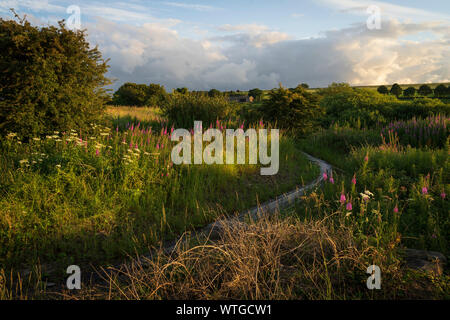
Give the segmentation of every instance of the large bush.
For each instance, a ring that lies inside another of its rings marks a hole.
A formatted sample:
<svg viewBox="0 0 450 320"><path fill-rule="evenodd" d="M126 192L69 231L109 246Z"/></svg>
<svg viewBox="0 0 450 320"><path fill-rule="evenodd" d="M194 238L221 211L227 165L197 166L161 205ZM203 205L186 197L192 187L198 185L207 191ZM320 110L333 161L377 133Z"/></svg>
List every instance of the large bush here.
<svg viewBox="0 0 450 320"><path fill-rule="evenodd" d="M233 103L230 103L226 97L222 96L210 97L205 95L193 93L181 94L175 92L167 97L165 101L162 105L162 109L171 124L179 128L192 128L194 124L194 121L203 121L203 126L205 127L216 122L218 120L228 119L234 110Z"/></svg>
<svg viewBox="0 0 450 320"><path fill-rule="evenodd" d="M336 93L327 95L321 100L321 104L326 111L327 117L326 125L334 122L345 123L355 126L359 126L360 125L369 127L377 124L378 123L386 123L387 121L381 109L383 105L385 106L397 102L396 97L384 95L372 90L352 88L347 88Z"/></svg>
<svg viewBox="0 0 450 320"><path fill-rule="evenodd" d="M164 87L158 84L150 84L150 85L131 83L127 82L120 87L113 95L112 103L113 105L132 106L158 106L162 104L165 100L167 95L166 91Z"/></svg>
<svg viewBox="0 0 450 320"><path fill-rule="evenodd" d="M300 134L304 134L313 131L318 124L318 120L322 114L322 110L319 105L319 97L315 94L309 92L301 86L299 86L291 90L285 88L280 85L280 87L269 92L269 98L265 100L261 109L264 120L272 122L276 122L278 127L293 129Z"/></svg>
<svg viewBox="0 0 450 320"><path fill-rule="evenodd" d="M73 31L66 29L62 20L58 26L40 27L32 26L29 22L16 16L20 21L0 19L0 134L3 135L8 132L15 132L25 138L50 132L56 130L65 130L75 127L83 128L99 116L103 109L106 96L103 86L110 83L104 75L108 67L97 48L90 49L89 44L86 40L84 31Z"/></svg>

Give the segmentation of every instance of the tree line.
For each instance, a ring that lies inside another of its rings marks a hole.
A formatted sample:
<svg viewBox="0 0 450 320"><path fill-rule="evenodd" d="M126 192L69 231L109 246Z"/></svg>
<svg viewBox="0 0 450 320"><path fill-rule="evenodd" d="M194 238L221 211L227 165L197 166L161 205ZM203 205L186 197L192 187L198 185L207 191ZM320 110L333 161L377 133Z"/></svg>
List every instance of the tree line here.
<svg viewBox="0 0 450 320"><path fill-rule="evenodd" d="M444 84L440 84L433 89L429 85L425 84L421 85L418 90L412 86L409 87L404 90L402 88L399 84L396 83L392 85L390 90L384 85L379 86L377 89L378 92L382 94L390 94L394 95L398 97L402 95L406 97L413 97L417 95L426 97L434 94L435 97L445 97L450 95L450 86L447 88Z"/></svg>

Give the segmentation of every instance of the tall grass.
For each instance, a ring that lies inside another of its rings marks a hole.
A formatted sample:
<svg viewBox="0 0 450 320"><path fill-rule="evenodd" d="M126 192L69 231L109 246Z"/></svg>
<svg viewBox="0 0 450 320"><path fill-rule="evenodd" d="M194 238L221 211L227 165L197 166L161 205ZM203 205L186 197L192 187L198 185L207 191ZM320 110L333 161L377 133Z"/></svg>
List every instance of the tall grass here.
<svg viewBox="0 0 450 320"><path fill-rule="evenodd" d="M318 171L299 152L290 138L282 136L280 142L280 173L272 178L260 177L258 165L217 165L175 166L171 161L170 156L173 144L170 140L171 128L163 127L159 131L130 122L122 131L117 127L108 127L92 124L90 131L55 132L52 136L32 139L30 143L22 143L13 133L1 142L0 170L0 263L5 266L25 267L37 263L55 262L66 264L100 263L110 261L131 252L142 249L190 229L206 224L221 214L227 214L242 210L289 190L303 181L312 180Z"/></svg>

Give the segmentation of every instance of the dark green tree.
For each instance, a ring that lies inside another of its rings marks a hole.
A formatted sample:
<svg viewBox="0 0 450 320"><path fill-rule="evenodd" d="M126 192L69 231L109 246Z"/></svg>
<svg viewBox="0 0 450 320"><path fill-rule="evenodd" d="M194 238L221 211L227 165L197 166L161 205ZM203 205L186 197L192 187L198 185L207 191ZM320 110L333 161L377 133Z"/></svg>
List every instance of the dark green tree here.
<svg viewBox="0 0 450 320"><path fill-rule="evenodd" d="M377 90L380 94L388 94L389 92L388 88L386 86L382 85L378 87Z"/></svg>
<svg viewBox="0 0 450 320"><path fill-rule="evenodd" d="M86 127L89 123L98 118L102 113L107 96L106 91L103 87L111 82L105 77L108 66L97 47L91 49L85 37L85 31L72 31L66 28L64 21L60 21L57 26L39 27L31 25L27 20L16 15L16 20L6 20L0 18L0 133L15 132L24 137L28 137L44 134L56 130L61 131L76 128Z"/></svg>
<svg viewBox="0 0 450 320"><path fill-rule="evenodd" d="M317 95L306 91L303 87L299 86L291 90L285 88L280 85L280 87L269 92L269 99L265 100L261 110L264 120L274 122L276 122L278 127L283 128L292 129L301 134L305 134L314 130L315 126L318 126L318 121L323 113L322 109L319 105L319 99Z"/></svg>
<svg viewBox="0 0 450 320"><path fill-rule="evenodd" d="M447 95L447 91L448 91L447 87L443 84L439 84L434 90L434 93L436 97L443 97Z"/></svg>
<svg viewBox="0 0 450 320"><path fill-rule="evenodd" d="M433 93L433 91L428 85L424 84L419 87L418 92L421 96L427 96Z"/></svg>
<svg viewBox="0 0 450 320"><path fill-rule="evenodd" d="M189 92L188 88L184 87L182 88L177 88L175 91L178 93L183 94L187 94Z"/></svg>
<svg viewBox="0 0 450 320"><path fill-rule="evenodd" d="M155 84L151 83L148 87L146 105L153 106L160 106L165 101L167 97L167 93L163 85Z"/></svg>
<svg viewBox="0 0 450 320"><path fill-rule="evenodd" d="M112 102L114 105L131 106L142 106L146 105L148 97L148 87L144 84L129 83L125 83L114 93Z"/></svg>
<svg viewBox="0 0 450 320"><path fill-rule="evenodd" d="M305 89L309 89L309 85L306 83L302 83L299 85Z"/></svg>
<svg viewBox="0 0 450 320"><path fill-rule="evenodd" d="M404 90L404 95L408 97L412 97L415 96L417 90L413 87L411 86Z"/></svg>
<svg viewBox="0 0 450 320"><path fill-rule="evenodd" d="M208 96L211 97L218 97L222 95L220 91L216 89L212 89L208 92Z"/></svg>
<svg viewBox="0 0 450 320"><path fill-rule="evenodd" d="M402 89L396 82L391 88L389 92L397 97L401 95L403 90Z"/></svg>
<svg viewBox="0 0 450 320"><path fill-rule="evenodd" d="M262 95L263 95L263 91L258 88L254 88L256 89L249 90L248 95L254 98L255 101L261 101Z"/></svg>

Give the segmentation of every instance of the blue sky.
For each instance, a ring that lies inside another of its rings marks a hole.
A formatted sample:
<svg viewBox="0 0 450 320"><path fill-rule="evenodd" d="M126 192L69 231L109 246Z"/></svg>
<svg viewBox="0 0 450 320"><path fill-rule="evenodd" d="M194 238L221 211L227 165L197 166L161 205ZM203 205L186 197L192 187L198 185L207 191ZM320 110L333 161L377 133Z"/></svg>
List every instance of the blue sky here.
<svg viewBox="0 0 450 320"><path fill-rule="evenodd" d="M314 86L325 86L332 82L349 82L353 84L375 84L387 82L417 82L450 81L450 29L450 0L407 1L329 0L255 0L239 1L235 0L107 1L0 0L0 16L10 18L9 8L15 8L19 14L26 14L36 24L52 24L71 15L65 11L70 5L77 5L81 11L81 28L87 28L90 42L94 45L98 44L105 58L111 58L109 75L116 79L116 87L125 81L162 83L168 88L187 86L192 89L248 89L253 87L272 88L280 82L290 87L301 82L307 82ZM370 5L380 9L381 29L368 30L366 22L370 14L365 11Z"/></svg>

